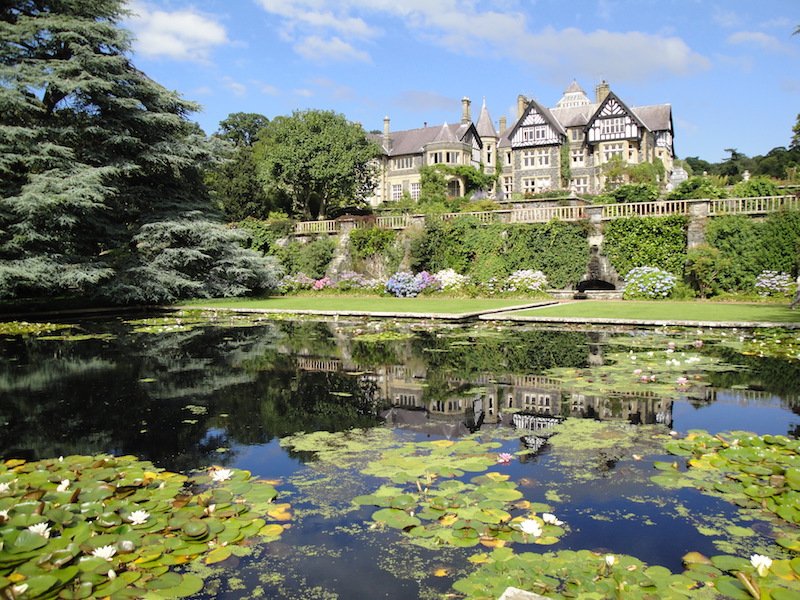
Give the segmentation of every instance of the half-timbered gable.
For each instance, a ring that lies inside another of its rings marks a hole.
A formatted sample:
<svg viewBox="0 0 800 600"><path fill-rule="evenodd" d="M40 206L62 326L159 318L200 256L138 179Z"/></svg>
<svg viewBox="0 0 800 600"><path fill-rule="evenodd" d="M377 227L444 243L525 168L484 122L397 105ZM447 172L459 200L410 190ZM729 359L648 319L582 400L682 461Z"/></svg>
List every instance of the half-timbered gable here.
<svg viewBox="0 0 800 600"><path fill-rule="evenodd" d="M618 140L631 140L640 139L645 132L647 128L632 110L625 105L613 92L609 92L585 127L586 136L588 143L597 143Z"/></svg>
<svg viewBox="0 0 800 600"><path fill-rule="evenodd" d="M501 169L495 190L499 197L509 198L516 194L531 194L568 185L573 192L598 194L604 190L605 182L603 164L618 157L630 165L662 160L668 178L673 168L674 157L672 112L669 104L640 107L630 107L611 91L608 83L604 81L597 85L592 100L574 80L553 108L544 107L538 102L518 95L516 121L508 128L504 117L500 117L500 127L496 130L484 104L476 127L469 114L470 100L463 98L461 123L390 132L388 117L384 119L384 133L370 134L383 148L379 183L372 202L376 204L386 200L397 200L407 193L416 200L421 192L420 166L433 164L484 166L486 174ZM454 195L461 192L461 182L453 176L450 190Z"/></svg>
<svg viewBox="0 0 800 600"><path fill-rule="evenodd" d="M564 141L566 134L562 126L553 117L548 109L531 100L522 117L518 120L509 137L513 148L560 145Z"/></svg>

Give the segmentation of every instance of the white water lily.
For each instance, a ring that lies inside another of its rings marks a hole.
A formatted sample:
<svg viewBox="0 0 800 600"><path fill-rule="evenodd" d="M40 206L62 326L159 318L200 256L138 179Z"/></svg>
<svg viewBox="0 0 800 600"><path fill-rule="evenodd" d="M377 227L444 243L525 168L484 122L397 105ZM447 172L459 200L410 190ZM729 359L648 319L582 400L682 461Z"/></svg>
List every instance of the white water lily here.
<svg viewBox="0 0 800 600"><path fill-rule="evenodd" d="M11 591L13 595L12 597L16 597L24 593L28 588L28 584L23 583L17 585L11 586Z"/></svg>
<svg viewBox="0 0 800 600"><path fill-rule="evenodd" d="M92 551L92 555L98 557L103 558L109 562L116 553L116 548L111 545L107 545L100 547L96 548Z"/></svg>
<svg viewBox="0 0 800 600"><path fill-rule="evenodd" d="M536 521L531 519L527 519L519 523L519 528L523 533L537 537L539 537L542 533L542 526Z"/></svg>
<svg viewBox="0 0 800 600"><path fill-rule="evenodd" d="M563 525L563 522L556 518L556 516L550 513L543 513L542 518L545 523L550 524L557 526Z"/></svg>
<svg viewBox="0 0 800 600"><path fill-rule="evenodd" d="M750 561L760 577L765 577L770 569L772 563L772 559L763 555L755 554L750 557Z"/></svg>
<svg viewBox="0 0 800 600"><path fill-rule="evenodd" d="M616 557L613 555L607 555L606 554L605 559L606 564L610 567L614 565L616 561Z"/></svg>
<svg viewBox="0 0 800 600"><path fill-rule="evenodd" d="M110 579L108 580L112 580L116 579L117 575L115 571L112 569L108 571L107 576Z"/></svg>
<svg viewBox="0 0 800 600"><path fill-rule="evenodd" d="M0 494L6 493L10 493L10 483L4 482L0 482Z"/></svg>
<svg viewBox="0 0 800 600"><path fill-rule="evenodd" d="M140 525L144 523L149 519L150 515L147 511L143 510L138 510L131 512L128 516L129 521L133 525Z"/></svg>
<svg viewBox="0 0 800 600"><path fill-rule="evenodd" d="M68 490L69 489L70 481L67 479L63 479L60 484L56 488L58 492L64 492Z"/></svg>
<svg viewBox="0 0 800 600"><path fill-rule="evenodd" d="M8 520L9 516L8 510L0 510L0 518L2 518L4 520Z"/></svg>
<svg viewBox="0 0 800 600"><path fill-rule="evenodd" d="M212 472L211 475L212 480L216 482L222 482L228 480L232 477L233 473L232 469L228 469L222 468L224 469L218 469Z"/></svg>
<svg viewBox="0 0 800 600"><path fill-rule="evenodd" d="M33 533L40 535L45 538L49 538L51 530L47 522L41 522L32 525L28 527L28 530Z"/></svg>

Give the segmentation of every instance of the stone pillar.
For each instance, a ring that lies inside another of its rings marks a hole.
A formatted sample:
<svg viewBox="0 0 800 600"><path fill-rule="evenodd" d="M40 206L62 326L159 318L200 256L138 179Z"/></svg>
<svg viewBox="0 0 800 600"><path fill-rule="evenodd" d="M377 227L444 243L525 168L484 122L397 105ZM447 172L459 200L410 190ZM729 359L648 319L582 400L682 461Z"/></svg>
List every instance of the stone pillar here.
<svg viewBox="0 0 800 600"><path fill-rule="evenodd" d="M690 249L697 247L705 242L705 234L709 211L709 204L708 200L696 200L689 203L689 216L690 218L687 230L687 248Z"/></svg>

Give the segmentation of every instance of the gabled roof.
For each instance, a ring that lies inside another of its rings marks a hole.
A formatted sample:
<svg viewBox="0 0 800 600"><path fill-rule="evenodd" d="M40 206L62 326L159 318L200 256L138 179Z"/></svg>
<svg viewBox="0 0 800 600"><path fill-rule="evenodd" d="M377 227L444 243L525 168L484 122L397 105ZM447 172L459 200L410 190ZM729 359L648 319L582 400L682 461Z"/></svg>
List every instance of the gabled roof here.
<svg viewBox="0 0 800 600"><path fill-rule="evenodd" d="M530 100L525 110L521 116L509 130L508 135L503 137L511 139L516 131L524 122L529 114L534 111L540 114L549 125L551 125L556 132L562 135L566 135L566 131L562 125L554 116L551 111L534 100Z"/></svg>
<svg viewBox="0 0 800 600"><path fill-rule="evenodd" d="M664 105L659 105L640 107L632 107L632 110L650 131L671 131L673 128L671 106L669 103Z"/></svg>
<svg viewBox="0 0 800 600"><path fill-rule="evenodd" d="M390 132L390 149L382 146L384 153L388 156L397 156L422 153L427 145L434 142L464 143L465 138L470 131L478 138L477 131L472 123L462 123L450 124L446 123L442 126L435 126ZM370 134L370 138L383 145L383 134Z"/></svg>
<svg viewBox="0 0 800 600"><path fill-rule="evenodd" d="M590 120L584 128L584 131L588 131L594 123L599 117L605 106L614 101L620 104L623 110L641 127L647 129L647 125L645 125L637 114L632 110L621 100L613 92L609 91L608 94L598 106Z"/></svg>
<svg viewBox="0 0 800 600"><path fill-rule="evenodd" d="M490 116L484 99L482 108L479 117L476 128L479 136L483 138L488 137L492 137L496 138L499 137L497 132L495 129Z"/></svg>

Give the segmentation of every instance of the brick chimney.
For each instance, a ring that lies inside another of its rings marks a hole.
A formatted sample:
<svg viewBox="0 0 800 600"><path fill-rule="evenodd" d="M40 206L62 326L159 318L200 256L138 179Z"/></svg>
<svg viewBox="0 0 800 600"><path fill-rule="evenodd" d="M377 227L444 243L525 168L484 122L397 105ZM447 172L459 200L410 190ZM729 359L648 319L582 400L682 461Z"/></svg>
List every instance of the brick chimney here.
<svg viewBox="0 0 800 600"><path fill-rule="evenodd" d="M610 87L608 83L604 80L599 84L595 87L596 97L596 102L599 104L609 95L610 91Z"/></svg>
<svg viewBox="0 0 800 600"><path fill-rule="evenodd" d="M504 131L505 131L507 127L507 123L506 116L501 116L499 119L499 133L502 135Z"/></svg>
<svg viewBox="0 0 800 600"><path fill-rule="evenodd" d="M528 99L523 95L519 95L517 103L518 112L517 117L518 119L522 117L524 113L528 103Z"/></svg>
<svg viewBox="0 0 800 600"><path fill-rule="evenodd" d="M461 119L462 123L471 123L470 107L471 101L465 96L462 100L462 117Z"/></svg>

